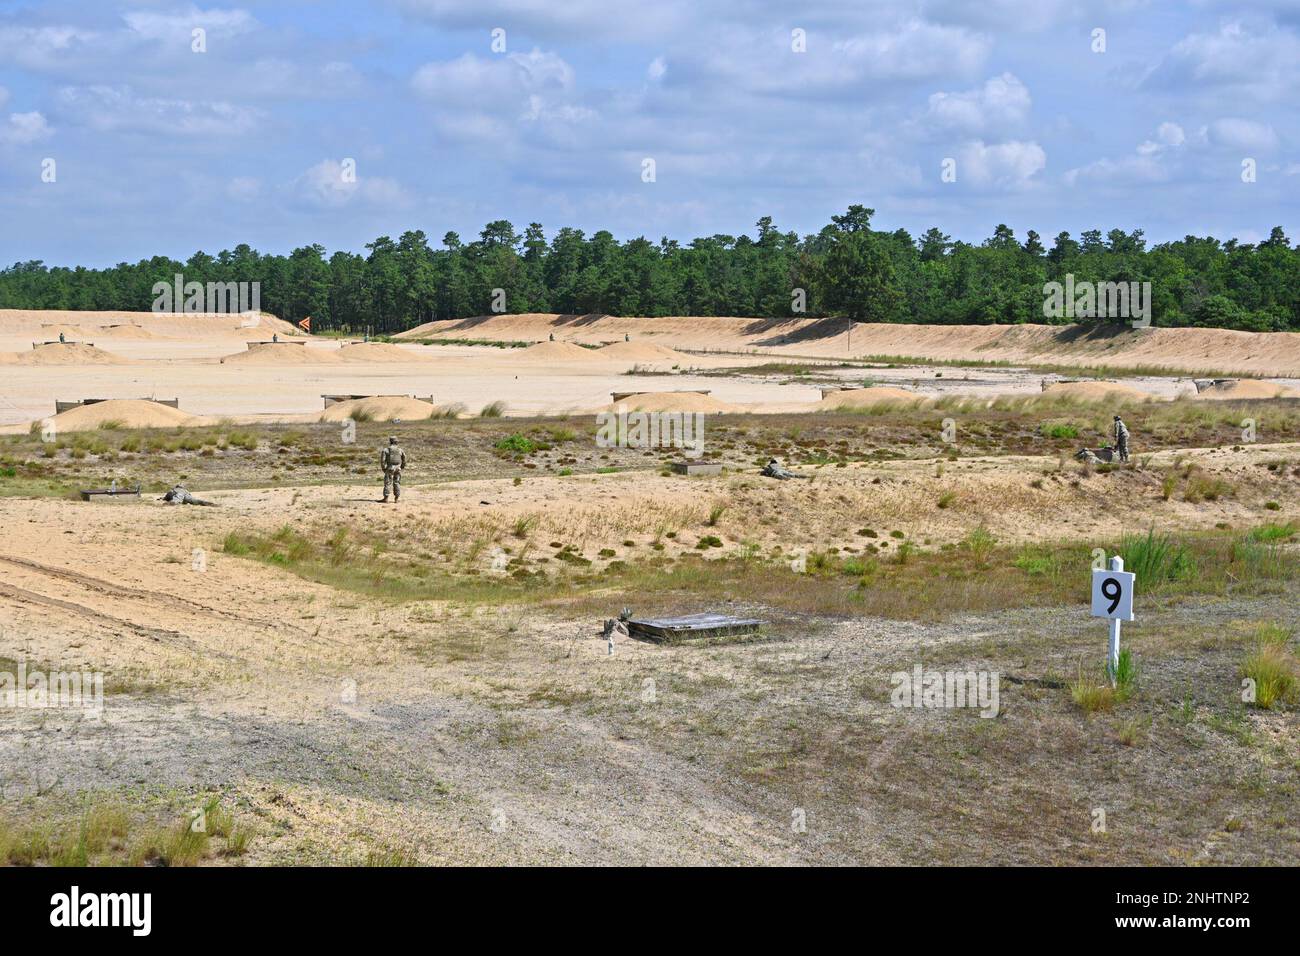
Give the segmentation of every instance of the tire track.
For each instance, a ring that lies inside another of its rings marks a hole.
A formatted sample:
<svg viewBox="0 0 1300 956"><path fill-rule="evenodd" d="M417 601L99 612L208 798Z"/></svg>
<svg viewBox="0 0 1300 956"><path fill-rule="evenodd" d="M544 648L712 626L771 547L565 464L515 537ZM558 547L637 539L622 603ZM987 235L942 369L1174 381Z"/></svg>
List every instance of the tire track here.
<svg viewBox="0 0 1300 956"><path fill-rule="evenodd" d="M120 597L167 605L175 609L192 613L196 611L222 621L236 621L270 631L281 632L287 630L296 631L303 636L307 636L307 630L286 622L271 623L263 620L216 608L185 598L164 592L138 589L129 587L74 571L48 565L27 559L0 554L0 561L53 577L73 582L91 590Z"/></svg>
<svg viewBox="0 0 1300 956"><path fill-rule="evenodd" d="M230 661L236 660L233 656L199 643L179 632L140 624L110 615L78 603L48 596L9 584L0 581L0 597L5 597L20 603L56 608L115 628L128 630L140 636L162 643L182 648L198 656L215 656Z"/></svg>

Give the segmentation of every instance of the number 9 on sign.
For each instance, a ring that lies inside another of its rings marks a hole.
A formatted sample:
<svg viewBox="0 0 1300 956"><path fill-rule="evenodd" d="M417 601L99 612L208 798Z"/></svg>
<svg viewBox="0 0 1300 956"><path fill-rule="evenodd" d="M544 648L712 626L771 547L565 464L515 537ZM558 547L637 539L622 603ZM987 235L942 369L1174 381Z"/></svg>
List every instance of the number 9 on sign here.
<svg viewBox="0 0 1300 956"><path fill-rule="evenodd" d="M1093 570L1092 575L1092 595L1091 612L1092 616L1129 621L1133 621L1133 593L1135 578L1134 573L1106 570Z"/></svg>

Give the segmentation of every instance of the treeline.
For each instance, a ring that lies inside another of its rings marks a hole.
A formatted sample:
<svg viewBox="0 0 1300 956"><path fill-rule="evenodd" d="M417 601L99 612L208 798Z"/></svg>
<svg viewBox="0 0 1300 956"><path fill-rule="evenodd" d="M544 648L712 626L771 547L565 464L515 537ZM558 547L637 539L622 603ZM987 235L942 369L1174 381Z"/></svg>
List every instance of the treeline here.
<svg viewBox="0 0 1300 956"><path fill-rule="evenodd" d="M1150 282L1153 323L1168 326L1203 326L1258 331L1300 330L1300 250L1293 248L1279 226L1259 245L1192 236L1147 248L1142 231L1060 233L1049 246L1031 229L1021 241L1005 224L979 245L955 241L934 227L916 239L904 230L872 230L873 210L856 204L813 236L778 231L769 216L758 220L756 237L716 235L683 245L672 239L617 241L611 233L562 228L549 240L536 222L519 234L507 220L490 223L468 244L451 231L435 249L420 230L374 240L364 255L307 245L286 256L260 253L244 244L214 256L198 251L186 263L163 257L102 269L48 267L36 260L0 270L0 309L149 310L155 301L154 285L182 274L186 282L258 282L262 309L294 322L311 315L314 330L397 332L427 321L502 312L537 312L770 317L841 315L861 321L973 324L1069 321L1044 318L1044 284L1073 275L1075 282Z"/></svg>

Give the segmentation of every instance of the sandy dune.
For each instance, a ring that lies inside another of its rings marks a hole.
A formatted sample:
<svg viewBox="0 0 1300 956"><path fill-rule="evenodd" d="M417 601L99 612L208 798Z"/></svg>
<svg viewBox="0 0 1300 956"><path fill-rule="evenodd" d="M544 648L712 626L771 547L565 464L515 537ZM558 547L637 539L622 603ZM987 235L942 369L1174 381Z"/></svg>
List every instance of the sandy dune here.
<svg viewBox="0 0 1300 956"><path fill-rule="evenodd" d="M80 431L97 429L114 422L124 428L162 428L206 423L205 419L190 415L169 406L150 401L138 400L110 400L73 408L53 416L51 420L59 431Z"/></svg>
<svg viewBox="0 0 1300 956"><path fill-rule="evenodd" d="M1034 362L1042 364L1102 363L1118 367L1157 366L1188 372L1212 368L1247 374L1294 377L1300 373L1300 333L1252 333L1213 329L1058 326L1037 325L937 326L901 324L851 324L842 319L761 319L713 317L630 317L529 314L486 316L428 323L402 334L399 338L456 337L512 341L547 338L552 332L559 340L590 344L619 341L631 334L633 344L650 341L667 347L724 351L767 351L788 355L843 358L879 355L918 357L937 360Z"/></svg>
<svg viewBox="0 0 1300 956"><path fill-rule="evenodd" d="M664 410L810 412L896 400L1039 395L1042 374L1004 365L1020 360L1176 365L1171 355L1182 355L1189 366L1237 364L1300 369L1297 337L1175 329L1106 334L1046 326L983 327L857 326L852 331L852 355L915 354L1003 363L972 369L941 369L895 361L870 368L841 365L850 335L845 323L805 319L785 321L705 318L624 318L540 315L497 316L424 326L400 337L491 338L503 341L537 340L527 349L351 341L304 335L276 318L158 314L0 311L0 429L17 432L53 414L55 401L138 398L146 394L177 398L185 415L263 421L316 421L323 412L322 395L431 396L438 407L461 406L470 414L499 401L511 416L589 413L612 407L613 393L653 393L640 401ZM1190 380L1148 375L1119 382L1085 382L1053 387L1051 392L1097 401L1167 398L1196 393ZM1300 381L1244 382L1204 398L1287 398ZM798 375L781 369L722 375L707 374L713 370L797 359L814 367ZM688 408L660 393L708 390L711 399ZM32 342L56 337L58 331L96 345L69 343L32 348ZM858 390L822 400L822 389L840 384ZM1161 341L1175 344L1174 353L1152 354ZM862 390L863 384L899 391ZM1197 351L1213 351L1214 362Z"/></svg>
<svg viewBox="0 0 1300 956"><path fill-rule="evenodd" d="M402 396L377 396L369 398L351 400L335 403L323 412L320 421L341 422L349 419L358 420L386 421L401 420L420 420L429 418L436 406L426 402Z"/></svg>
<svg viewBox="0 0 1300 956"><path fill-rule="evenodd" d="M1249 399L1300 398L1300 390L1265 381L1255 380L1240 380L1208 388L1198 393L1196 397L1202 400L1236 400Z"/></svg>
<svg viewBox="0 0 1300 956"><path fill-rule="evenodd" d="M851 389L830 393L817 404L819 409L826 410L865 408L885 404L909 404L924 401L924 396L902 389L887 387L869 387L871 388Z"/></svg>
<svg viewBox="0 0 1300 956"><path fill-rule="evenodd" d="M55 343L37 346L28 352L17 352L14 364L33 366L84 365L123 365L132 364L132 360L88 344L68 342L64 343Z"/></svg>
<svg viewBox="0 0 1300 956"><path fill-rule="evenodd" d="M1062 382L1051 385L1044 390L1044 394L1053 397L1067 397L1085 401L1100 401L1108 399L1131 401L1145 401L1151 397L1137 389L1117 383L1100 381L1082 381L1080 382Z"/></svg>

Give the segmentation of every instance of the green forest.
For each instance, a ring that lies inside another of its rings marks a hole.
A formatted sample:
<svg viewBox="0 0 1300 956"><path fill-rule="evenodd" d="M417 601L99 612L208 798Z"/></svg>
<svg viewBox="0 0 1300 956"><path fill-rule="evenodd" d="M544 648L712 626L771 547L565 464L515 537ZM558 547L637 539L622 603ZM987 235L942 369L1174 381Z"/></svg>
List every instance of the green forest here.
<svg viewBox="0 0 1300 956"><path fill-rule="evenodd" d="M562 228L548 240L541 224L531 223L521 234L505 219L489 223L472 242L448 231L436 249L419 230L371 241L364 255L309 245L285 255L262 254L246 245L214 255L199 251L184 262L162 257L100 269L48 267L39 261L21 262L0 271L0 309L149 310L155 301L153 286L182 274L186 282L260 282L261 309L294 322L311 315L313 330L397 332L431 320L463 318L497 311L581 314L774 317L837 315L858 321L975 324L1069 321L1044 319L1044 284L1073 276L1076 282L1150 282L1152 323L1259 331L1300 330L1300 255L1278 226L1259 245L1192 236L1148 247L1142 230L1063 232L1048 243L1030 229L1022 239L1004 224L979 245L953 240L936 227L915 238L905 230L881 231L872 228L873 209L855 204L814 235L781 232L767 216L756 222L756 235L716 235L688 242L640 237L620 243L610 232Z"/></svg>

